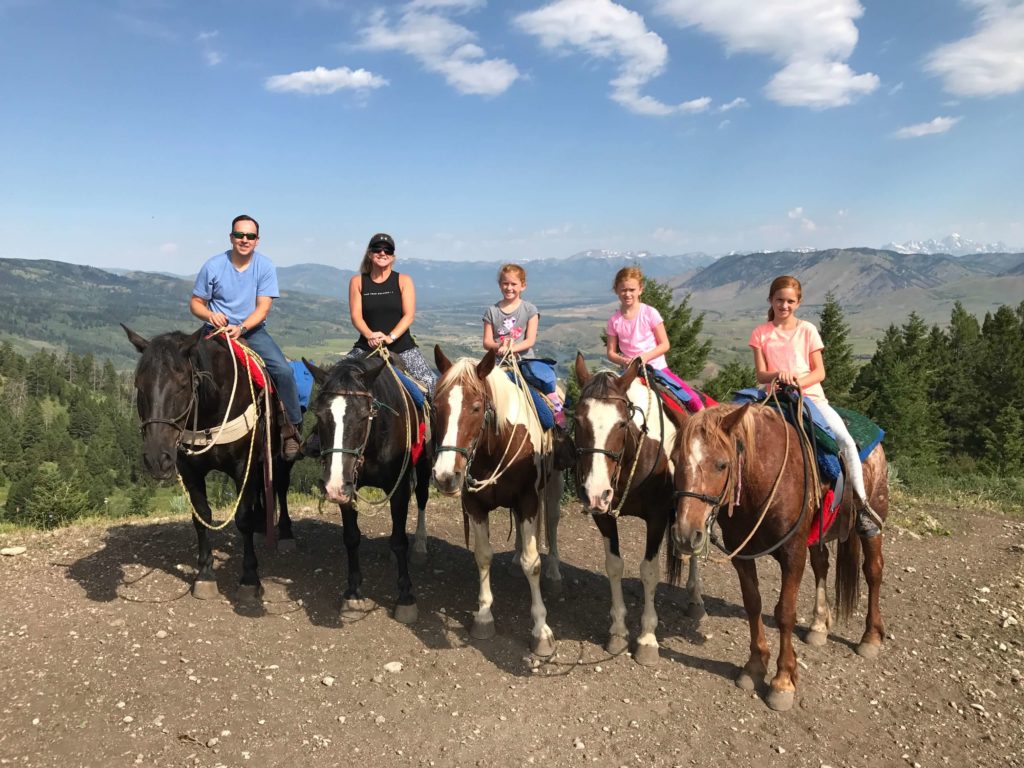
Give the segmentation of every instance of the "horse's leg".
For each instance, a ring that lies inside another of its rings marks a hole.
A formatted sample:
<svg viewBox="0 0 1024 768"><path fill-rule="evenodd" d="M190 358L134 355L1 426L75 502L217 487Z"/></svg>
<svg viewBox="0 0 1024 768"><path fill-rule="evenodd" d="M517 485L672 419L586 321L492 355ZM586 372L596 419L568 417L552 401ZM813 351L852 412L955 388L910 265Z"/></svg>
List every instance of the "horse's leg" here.
<svg viewBox="0 0 1024 768"><path fill-rule="evenodd" d="M213 599L219 596L213 569L213 558L212 547L207 526L202 523L212 524L212 512L207 500L205 476L179 463L179 472L184 486L188 494L193 511L192 521L197 535L197 574L192 587L192 595L199 599Z"/></svg>
<svg viewBox="0 0 1024 768"><path fill-rule="evenodd" d="M871 537L861 536L861 543L864 555L863 572L868 585L868 607L865 632L857 648L857 653L863 657L871 659L876 658L881 648L885 635L885 629L880 610L880 598L884 560L882 550L883 534L879 533Z"/></svg>
<svg viewBox="0 0 1024 768"><path fill-rule="evenodd" d="M827 546L816 544L809 547L810 560L815 580L815 599L813 613L813 618L805 639L806 643L813 646L821 646L825 644L832 624L831 610L828 603L827 588L827 579L829 568L829 554Z"/></svg>
<svg viewBox="0 0 1024 768"><path fill-rule="evenodd" d="M495 634L494 620L491 611L493 600L490 583L490 574L494 551L489 542L489 519L486 512L482 511L471 513L463 511L468 516L473 533L474 554L478 569L479 583L478 606L470 632L472 637L479 640L492 638Z"/></svg>
<svg viewBox="0 0 1024 768"><path fill-rule="evenodd" d="M241 537L243 545L242 573L237 594L238 600L244 603L254 603L262 597L263 590L258 573L258 562L255 548L254 535L257 524L256 515L264 515L258 523L266 523L264 504L256 503L262 498L262 490L256 485L262 482L261 472L255 477L251 476L245 486L241 485L245 476L245 467L239 465L236 469L235 484L240 497L235 517L235 523Z"/></svg>
<svg viewBox="0 0 1024 768"><path fill-rule="evenodd" d="M419 616L409 570L409 540L406 530L410 492L410 484L402 481L390 501L390 506L392 521L392 530L390 538L390 547L396 561L398 572L398 596L394 616L397 621L408 624L415 622Z"/></svg>
<svg viewBox="0 0 1024 768"><path fill-rule="evenodd" d="M761 616L762 604L755 561L732 558L732 563L739 579L744 606L747 616L750 633L750 656L736 680L736 685L744 690L754 690L758 682L762 682L767 673L767 669L770 653Z"/></svg>
<svg viewBox="0 0 1024 768"><path fill-rule="evenodd" d="M425 454L420 459L415 468L416 485L415 494L418 510L416 531L411 554L411 559L413 563L418 565L423 564L427 561L428 551L427 544L426 507L429 496L429 487L431 466Z"/></svg>
<svg viewBox="0 0 1024 768"><path fill-rule="evenodd" d="M531 594L531 614L533 621L531 648L533 654L541 658L547 658L553 655L555 651L554 635L546 622L547 611L543 601L540 583L541 561L537 538L539 519L539 499L527 498L521 506L528 512L533 511L531 516L524 515L518 521L522 531L523 548L520 563L529 583Z"/></svg>
<svg viewBox="0 0 1024 768"><path fill-rule="evenodd" d="M594 520L603 537L605 548L605 566L611 593L611 599L609 639L605 647L608 653L616 656L627 650L629 643L629 634L625 623L626 611L622 587L622 580L624 569L623 561L619 553L619 542L616 518L609 515L594 515Z"/></svg>
<svg viewBox="0 0 1024 768"><path fill-rule="evenodd" d="M280 459L274 459L274 490L278 506L278 553L295 552L296 544L292 528L292 523L288 509L288 493L292 470L295 463Z"/></svg>
<svg viewBox="0 0 1024 768"><path fill-rule="evenodd" d="M686 613L689 618L699 621L706 616L706 612L703 599L703 589L699 566L700 557L695 554L689 557L688 579L686 584L687 598L687 604Z"/></svg>
<svg viewBox="0 0 1024 768"><path fill-rule="evenodd" d="M793 641L793 632L795 625L796 605L799 588L807 558L806 542L798 536L792 539L788 545L779 550L776 556L781 568L781 586L779 600L776 605L774 614L779 630L779 650L776 675L771 682L767 702L770 708L777 711L786 711L792 707L799 675Z"/></svg>
<svg viewBox="0 0 1024 768"><path fill-rule="evenodd" d="M368 601L363 599L360 589L363 580L361 572L359 556L359 549L361 538L361 532L358 525L358 513L354 505L350 502L345 504L340 504L343 529L343 539L346 550L348 562L348 585L343 595L341 614L343 618L361 618L372 607Z"/></svg>
<svg viewBox="0 0 1024 768"><path fill-rule="evenodd" d="M659 647L656 634L658 619L655 604L655 594L659 579L659 564L658 557L661 543L664 538L664 528L667 523L667 515L653 515L654 519L647 521L647 539L644 557L640 564L640 577L644 592L644 605L641 621L640 633L637 640L637 649L634 657L638 663L645 665L655 665L659 659Z"/></svg>
<svg viewBox="0 0 1024 768"><path fill-rule="evenodd" d="M542 579L542 584L549 597L556 597L561 594L563 582L560 570L560 559L558 549L557 531L560 518L560 501L563 490L564 480L561 472L554 472L544 489L544 507L545 523L548 547L548 554L544 561Z"/></svg>

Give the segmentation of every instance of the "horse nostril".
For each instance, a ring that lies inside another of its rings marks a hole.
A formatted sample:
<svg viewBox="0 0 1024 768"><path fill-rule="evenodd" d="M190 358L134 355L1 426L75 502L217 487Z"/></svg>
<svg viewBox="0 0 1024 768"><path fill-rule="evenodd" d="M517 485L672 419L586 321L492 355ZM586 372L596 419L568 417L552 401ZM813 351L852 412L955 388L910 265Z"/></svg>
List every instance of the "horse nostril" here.
<svg viewBox="0 0 1024 768"><path fill-rule="evenodd" d="M690 537L690 546L693 552L700 552L703 548L705 540L705 534L703 530L694 530Z"/></svg>

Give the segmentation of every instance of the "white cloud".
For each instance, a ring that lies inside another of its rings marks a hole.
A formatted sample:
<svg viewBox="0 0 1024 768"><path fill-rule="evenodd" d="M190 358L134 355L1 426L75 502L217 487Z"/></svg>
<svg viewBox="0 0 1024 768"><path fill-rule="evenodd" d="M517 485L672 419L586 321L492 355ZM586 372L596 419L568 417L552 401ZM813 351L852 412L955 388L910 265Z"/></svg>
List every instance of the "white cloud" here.
<svg viewBox="0 0 1024 768"><path fill-rule="evenodd" d="M343 89L361 91L378 88L388 84L388 80L364 69L351 70L348 66L332 69L319 66L311 70L301 71L288 74L271 76L264 82L267 90L275 92L293 92L316 95L327 95Z"/></svg>
<svg viewBox="0 0 1024 768"><path fill-rule="evenodd" d="M596 58L618 61L619 73L611 82L611 99L637 114L660 116L676 113L692 113L705 111L710 105L710 98L702 97L677 104L668 104L653 97L640 94L643 86L663 72L668 59L668 49L661 37L648 29L641 15L609 0L557 0L538 9L515 17L514 24L523 31L537 38L543 47L556 52L570 48Z"/></svg>
<svg viewBox="0 0 1024 768"><path fill-rule="evenodd" d="M892 96L898 93L903 90L904 86L903 80L891 87L888 92L888 95Z"/></svg>
<svg viewBox="0 0 1024 768"><path fill-rule="evenodd" d="M731 124L731 120L727 119L723 119L718 125L718 130L725 130Z"/></svg>
<svg viewBox="0 0 1024 768"><path fill-rule="evenodd" d="M718 112L726 112L738 108L747 106L748 103L746 99L742 97L737 97L731 101L718 107Z"/></svg>
<svg viewBox="0 0 1024 768"><path fill-rule="evenodd" d="M722 40L729 53L763 53L784 64L764 89L768 98L784 105L822 109L846 105L858 97L876 90L880 79L872 73L857 74L845 63L857 44L859 33L854 22L865 11L857 0L790 0L771 2L759 0L657 0L656 9L684 27L696 27Z"/></svg>
<svg viewBox="0 0 1024 768"><path fill-rule="evenodd" d="M947 132L963 118L959 117L949 117L939 116L928 122L915 124L901 128L894 132L893 136L899 139L916 138L928 135L939 134Z"/></svg>
<svg viewBox="0 0 1024 768"><path fill-rule="evenodd" d="M816 224L806 216L804 214L804 207L797 207L787 212L787 217L791 220L797 221L801 229L806 232L811 232L816 230L817 228Z"/></svg>
<svg viewBox="0 0 1024 768"><path fill-rule="evenodd" d="M925 71L942 78L945 91L958 96L969 97L990 97L1018 92L1024 89L1024 4L1016 0L969 0L969 4L977 6L980 11L974 34L938 48L929 54L925 62Z"/></svg>
<svg viewBox="0 0 1024 768"><path fill-rule="evenodd" d="M218 30L209 32L200 32L196 39L202 51L202 55L208 66L218 66L224 59L224 55L214 47L214 42L219 34Z"/></svg>
<svg viewBox="0 0 1024 768"><path fill-rule="evenodd" d="M174 254L178 252L179 248L178 244L167 242L169 243L164 243L159 246L159 252L164 255L170 255Z"/></svg>
<svg viewBox="0 0 1024 768"><path fill-rule="evenodd" d="M674 245L682 243L686 240L684 233L674 229L666 227L659 227L651 235L652 239L656 242L667 245Z"/></svg>
<svg viewBox="0 0 1024 768"><path fill-rule="evenodd" d="M442 15L443 11L464 11L482 4L466 0L424 0L406 5L397 24L389 24L389 18L382 12L375 13L369 25L362 32L362 48L381 51L396 50L413 56L429 71L443 75L450 86L464 94L492 96L505 92L520 76L518 69L504 58L486 58L485 50L475 43L476 34L466 27L455 23Z"/></svg>

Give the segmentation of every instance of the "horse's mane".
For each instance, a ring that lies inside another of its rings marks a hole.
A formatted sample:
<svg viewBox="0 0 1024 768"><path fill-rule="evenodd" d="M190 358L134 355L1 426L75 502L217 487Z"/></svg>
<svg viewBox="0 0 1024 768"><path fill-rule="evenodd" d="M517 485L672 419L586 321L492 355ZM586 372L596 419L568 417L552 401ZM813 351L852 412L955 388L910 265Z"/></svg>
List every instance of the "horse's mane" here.
<svg viewBox="0 0 1024 768"><path fill-rule="evenodd" d="M710 408L706 408L689 416L682 429L677 432L674 451L677 451L685 445L689 445L696 438L701 437L704 443L728 450L733 450L732 441L722 426L722 420L743 406L732 404L726 404ZM738 438L743 442L745 452L756 453L756 417L760 409L755 410L752 406L743 416L738 426Z"/></svg>
<svg viewBox="0 0 1024 768"><path fill-rule="evenodd" d="M623 394L617 390L615 385L618 377L613 371L601 371L594 374L586 383L582 388L580 394L580 400L584 397L608 397Z"/></svg>

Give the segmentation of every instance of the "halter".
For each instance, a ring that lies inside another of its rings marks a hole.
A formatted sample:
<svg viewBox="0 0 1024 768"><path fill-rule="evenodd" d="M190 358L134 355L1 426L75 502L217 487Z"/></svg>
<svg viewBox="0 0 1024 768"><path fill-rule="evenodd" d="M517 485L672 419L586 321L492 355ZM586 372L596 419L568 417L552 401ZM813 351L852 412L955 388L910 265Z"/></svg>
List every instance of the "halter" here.
<svg viewBox="0 0 1024 768"><path fill-rule="evenodd" d="M151 418L144 420L140 423L140 431L144 432L147 427L153 424L166 424L176 429L179 434L176 446L180 443L182 434L186 431L186 424L178 424L187 418L188 414L194 410L193 419L193 426L197 424L198 411L196 407L198 400L199 377L191 361L189 361L191 388L191 393L188 403L182 413L172 419L162 418Z"/></svg>
<svg viewBox="0 0 1024 768"><path fill-rule="evenodd" d="M636 469L639 463L643 440L649 435L647 415L636 405L625 396L613 395L602 397L591 396L586 399L604 402L613 402L618 401L626 404L627 418L624 427L628 435L632 434L630 428L634 423L633 419L638 413L642 418L643 423L639 428L636 444L634 459L626 485L617 507L612 508L606 513L614 517L618 517L628 495ZM613 491L618 484L622 466L621 459L625 451L625 440L624 447L621 451L612 451L602 448L576 448L577 457L581 458L586 455L602 454L607 456L616 464L611 480ZM582 484L580 474L579 464L577 462L576 477L578 489ZM650 398L654 398L658 396L653 390L649 390L648 408L651 402ZM659 440L659 447L662 443L665 432L662 428L662 436ZM653 466L648 476L653 472Z"/></svg>
<svg viewBox="0 0 1024 768"><path fill-rule="evenodd" d="M447 451L454 452L463 456L466 462L465 482L468 486L479 485L473 478L470 473L470 468L474 460L476 452L489 424L496 430L497 418L493 403L488 400L485 409L480 428L467 448L456 445L435 444L435 459L441 453Z"/></svg>
<svg viewBox="0 0 1024 768"><path fill-rule="evenodd" d="M372 428L372 424L378 412L378 407L383 406L389 410L393 410L375 398L371 393L357 390L330 390L322 394L332 397L361 397L371 400L366 432L362 444L357 448L327 448L320 451L320 456L324 457L334 454L350 455L355 458L356 466L353 476L353 486L356 482L359 470L364 460L364 455Z"/></svg>

